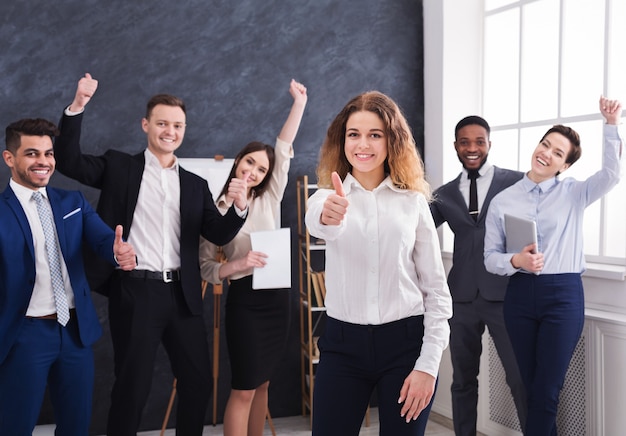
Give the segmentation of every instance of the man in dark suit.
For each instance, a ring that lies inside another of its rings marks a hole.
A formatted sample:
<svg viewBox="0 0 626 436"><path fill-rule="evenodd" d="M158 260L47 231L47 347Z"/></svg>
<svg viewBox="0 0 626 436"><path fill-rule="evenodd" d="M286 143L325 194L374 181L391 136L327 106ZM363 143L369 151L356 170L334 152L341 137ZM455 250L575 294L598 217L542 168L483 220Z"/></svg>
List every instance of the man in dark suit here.
<svg viewBox="0 0 626 436"><path fill-rule="evenodd" d="M142 153L131 155L110 149L102 156L83 155L80 145L81 124L84 108L97 88L97 81L87 74L79 81L73 103L65 109L60 125L61 133L55 143L59 171L80 182L101 190L97 209L107 224L123 223L128 241L134 246L138 256L138 269L132 272L109 275L99 282L99 290L107 289L109 297L109 319L113 344L116 379L112 390L107 433L114 436L135 435L140 425L141 415L149 394L158 343L163 343L177 382L178 401L176 423L177 435L201 435L212 384L207 335L203 314L199 260L199 241L201 236L218 245L226 244L234 237L244 222L247 211L246 186L243 180L235 179L228 194L234 201L233 206L223 217L215 206L206 181L180 167L174 152L182 143L186 125L185 106L181 100L171 95L159 94L150 99L142 126L149 144Z"/></svg>
<svg viewBox="0 0 626 436"><path fill-rule="evenodd" d="M94 363L91 345L99 338L102 332L92 301L82 259L82 245L85 241L95 252L111 264L130 271L136 266L133 247L121 240L122 228L118 225L115 232L101 220L80 192L60 190L46 187L55 169L52 137L59 133L54 123L41 119L23 119L6 127L6 148L3 152L4 161L11 170L11 179L7 188L0 196L0 214L2 221L0 228L0 432L3 436L31 434L37 422L45 390L48 385L59 435L87 435L90 423L94 377Z"/></svg>
<svg viewBox="0 0 626 436"><path fill-rule="evenodd" d="M453 264L447 279L453 299L453 316L450 321L450 349L453 371L453 382L451 386L454 429L457 436L476 436L478 389L478 377L482 347L482 336L487 326L505 370L507 382L511 390L520 422L524 423L527 409L524 390L512 348L504 324L502 308L508 278L487 273L483 260L486 212L490 202L495 195L522 178L523 173L499 168L486 162L491 145L489 125L482 117L469 116L459 121L455 129L455 149L464 169L458 177L437 189L430 209L437 227L446 221L454 234Z"/></svg>

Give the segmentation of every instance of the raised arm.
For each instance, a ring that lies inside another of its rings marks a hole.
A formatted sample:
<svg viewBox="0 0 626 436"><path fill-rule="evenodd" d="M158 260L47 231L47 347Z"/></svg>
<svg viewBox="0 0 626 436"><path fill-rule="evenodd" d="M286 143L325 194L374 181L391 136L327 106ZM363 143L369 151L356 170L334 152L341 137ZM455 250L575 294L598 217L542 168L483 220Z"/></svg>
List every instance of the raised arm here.
<svg viewBox="0 0 626 436"><path fill-rule="evenodd" d="M293 144L300 125L307 101L307 90L305 86L298 82L297 83L293 78L290 83L289 91L294 100L289 115L278 136L279 139L290 144Z"/></svg>
<svg viewBox="0 0 626 436"><path fill-rule="evenodd" d="M81 144L81 135L83 111L98 87L98 81L92 78L87 72L78 82L74 98L70 106L66 106L59 123L60 136L55 139L54 148L57 170L66 176L76 180L86 185L101 189L103 182L102 178L106 167L106 159L102 156L83 154Z"/></svg>

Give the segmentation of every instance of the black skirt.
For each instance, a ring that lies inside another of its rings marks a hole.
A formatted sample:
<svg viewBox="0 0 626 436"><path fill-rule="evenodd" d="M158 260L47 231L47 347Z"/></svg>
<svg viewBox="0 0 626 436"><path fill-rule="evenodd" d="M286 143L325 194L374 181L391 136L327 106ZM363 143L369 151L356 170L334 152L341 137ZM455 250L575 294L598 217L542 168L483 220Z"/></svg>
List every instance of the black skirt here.
<svg viewBox="0 0 626 436"><path fill-rule="evenodd" d="M252 276L248 276L241 279L231 281L228 289L225 316L226 337L232 374L231 387L238 390L250 390L255 389L269 380L279 361L283 359L283 354L285 350L290 320L290 293L289 289L271 290L252 290Z"/></svg>

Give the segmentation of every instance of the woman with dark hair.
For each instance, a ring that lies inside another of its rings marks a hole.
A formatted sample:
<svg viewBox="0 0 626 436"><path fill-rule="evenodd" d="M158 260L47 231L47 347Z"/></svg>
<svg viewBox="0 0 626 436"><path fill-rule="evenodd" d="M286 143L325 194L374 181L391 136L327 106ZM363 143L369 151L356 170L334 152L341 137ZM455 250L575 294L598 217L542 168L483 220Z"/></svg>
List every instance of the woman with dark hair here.
<svg viewBox="0 0 626 436"><path fill-rule="evenodd" d="M289 320L289 292L282 290L264 290L256 291L252 289L252 269L265 266L266 254L251 250L250 232L275 229L279 207L287 184L290 160L293 156L292 144L297 134L307 101L306 87L292 79L289 90L294 101L288 117L277 138L275 148L260 142L251 142L239 152L217 202L218 209L223 212L227 211L232 202L227 194L228 186L234 184L246 184L248 194L248 215L244 226L231 242L222 247L227 262L221 263L217 258L218 247L201 239L200 254L201 273L204 280L215 284L229 278L225 318L226 336L232 372L231 391L224 415L224 435L229 436L262 436L267 408L269 379L281 356L286 343Z"/></svg>
<svg viewBox="0 0 626 436"><path fill-rule="evenodd" d="M315 378L313 413L313 436L357 436L372 393L377 390L380 430L382 436L424 435L442 354L448 344L449 330L448 320L452 314L452 303L442 262L438 237L428 205L430 187L424 177L423 165L407 122L396 103L381 92L370 91L353 98L333 120L321 149L317 171L319 188L308 200L305 221L310 234L326 240L326 297L327 319L324 333L318 342L321 355Z"/></svg>

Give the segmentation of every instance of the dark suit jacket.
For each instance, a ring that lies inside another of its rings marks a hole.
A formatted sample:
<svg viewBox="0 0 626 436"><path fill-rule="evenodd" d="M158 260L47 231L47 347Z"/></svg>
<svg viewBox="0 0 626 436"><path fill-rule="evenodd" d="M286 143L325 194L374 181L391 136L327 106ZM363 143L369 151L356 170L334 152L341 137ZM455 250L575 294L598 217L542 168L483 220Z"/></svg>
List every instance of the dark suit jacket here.
<svg viewBox="0 0 626 436"><path fill-rule="evenodd" d="M523 173L499 168L494 166L494 176L476 222L472 219L468 212L468 207L459 189L459 183L461 175L436 190L433 195L434 199L430 207L436 226L447 222L455 236L454 241L453 264L448 277L448 283L454 302L471 302L479 292L487 301L503 301L508 278L503 276L497 276L486 271L483 257L485 229L485 220L490 202L496 194L515 183L523 177Z"/></svg>
<svg viewBox="0 0 626 436"><path fill-rule="evenodd" d="M138 198L144 167L144 152L132 155L109 149L103 156L92 156L81 153L80 141L82 114L74 116L63 116L59 125L62 134L56 139L54 147L58 170L63 174L84 184L101 190L97 211L104 221L113 228L120 223L124 228L124 239L128 236ZM199 265L199 245L200 235L217 245L223 245L229 242L238 232L245 220L239 217L232 207L223 217L214 204L207 181L196 175L180 168L180 209L181 229L180 233L181 267L181 282L186 302L191 313L197 315L202 313L201 279ZM106 295L108 291L108 279L113 271L101 265L95 265L89 262L88 274L95 290Z"/></svg>
<svg viewBox="0 0 626 436"><path fill-rule="evenodd" d="M83 265L82 245L85 241L94 252L114 265L115 263L113 255L114 232L103 222L80 192L55 189L48 187L47 191L53 213L61 249L71 282L75 298L75 303L80 339L84 346L92 345L100 336L102 332L92 300L90 290ZM0 215L1 219L0 232L0 363L4 360L21 330L32 293L36 276L33 237L27 218L13 190L9 186L0 196Z"/></svg>

